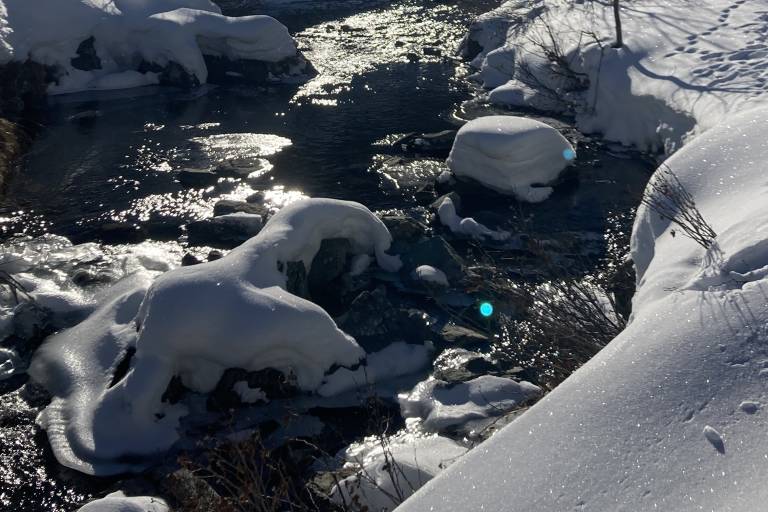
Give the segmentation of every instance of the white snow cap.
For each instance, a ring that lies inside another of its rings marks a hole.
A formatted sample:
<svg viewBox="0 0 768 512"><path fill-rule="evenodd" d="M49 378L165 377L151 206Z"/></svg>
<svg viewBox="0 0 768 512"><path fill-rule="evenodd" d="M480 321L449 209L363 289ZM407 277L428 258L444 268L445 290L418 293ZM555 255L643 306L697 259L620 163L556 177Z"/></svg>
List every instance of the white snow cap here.
<svg viewBox="0 0 768 512"><path fill-rule="evenodd" d="M158 82L155 73L140 74L134 69L141 59L161 65L172 61L178 63L202 83L207 81L207 69L202 55L224 56L234 59L249 59L276 62L296 55L296 45L285 26L269 16L224 17L217 6L207 0L0 0L0 62L31 60L58 68L63 74L49 92L60 93L92 89L109 89L133 87ZM92 37L102 68L90 71L73 68L71 60L77 56L78 45Z"/></svg>
<svg viewBox="0 0 768 512"><path fill-rule="evenodd" d="M470 217L463 218L458 215L455 204L450 196L445 196L439 204L437 210L439 220L442 224L450 229L452 233L469 237L481 240L485 238L489 238L498 241L503 241L510 238L510 233L503 230L492 230L483 224L477 222L474 218Z"/></svg>
<svg viewBox="0 0 768 512"><path fill-rule="evenodd" d="M632 236L632 253L638 276L638 289L633 301L633 318L625 331L536 405L448 469L397 510L404 512L490 510L536 510L641 511L650 509L764 511L768 494L764 472L768 442L762 410L752 404L768 404L768 306L768 182L764 168L768 158L768 110L759 108L732 117L694 139L666 162L717 235L708 250L682 234L681 228L643 205L638 212ZM663 169L653 179L662 179Z"/></svg>
<svg viewBox="0 0 768 512"><path fill-rule="evenodd" d="M168 512L170 509L165 501L159 498L142 496L126 497L123 492L119 491L107 495L103 498L95 500L79 508L77 512Z"/></svg>
<svg viewBox="0 0 768 512"><path fill-rule="evenodd" d="M421 265L413 270L411 277L416 280L439 285L445 287L449 287L449 282L445 273L441 270L428 265Z"/></svg>
<svg viewBox="0 0 768 512"><path fill-rule="evenodd" d="M537 186L552 183L575 158L576 154L570 143L555 129L548 125L531 119L513 116L488 116L469 121L459 130L447 163L456 176L471 178L496 191L513 195L521 201L538 202L545 200L553 192L550 187Z"/></svg>
<svg viewBox="0 0 768 512"><path fill-rule="evenodd" d="M308 270L324 238L348 238L355 253L373 253L380 267L393 272L400 268L399 258L386 254L392 239L386 227L375 215L358 203L327 199L306 199L289 204L272 217L259 234L218 261L168 271L150 285L148 279L135 279L109 290L110 295L99 302L102 306L82 323L49 339L35 356L29 373L55 396L49 406L39 415L38 423L47 430L53 451L60 463L90 474L110 474L142 467L141 457L164 452L177 438L178 419L187 412L183 406L164 403L161 398L174 374L179 376L187 387L199 392L211 392L227 368L237 367L252 371L272 367L294 376L300 389L313 392L323 384L326 371L334 365L347 366L356 364L365 354L355 341L338 329L329 315L321 307L285 291L287 262L302 261ZM112 386L114 371L129 349L136 349L127 374ZM137 463L120 461L128 455Z"/></svg>

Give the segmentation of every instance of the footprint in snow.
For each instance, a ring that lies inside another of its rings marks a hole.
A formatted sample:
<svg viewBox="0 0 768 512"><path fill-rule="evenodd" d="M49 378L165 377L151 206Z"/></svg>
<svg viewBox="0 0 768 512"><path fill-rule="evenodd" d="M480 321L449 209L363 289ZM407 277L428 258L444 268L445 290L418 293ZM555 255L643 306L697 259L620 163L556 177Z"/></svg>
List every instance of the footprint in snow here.
<svg viewBox="0 0 768 512"><path fill-rule="evenodd" d="M743 401L740 405L740 409L744 412L748 414L755 414L759 407L759 403L754 401Z"/></svg>
<svg viewBox="0 0 768 512"><path fill-rule="evenodd" d="M706 425L703 430L703 432L706 438L719 453L724 454L725 452L724 441L720 433L712 427L708 425Z"/></svg>

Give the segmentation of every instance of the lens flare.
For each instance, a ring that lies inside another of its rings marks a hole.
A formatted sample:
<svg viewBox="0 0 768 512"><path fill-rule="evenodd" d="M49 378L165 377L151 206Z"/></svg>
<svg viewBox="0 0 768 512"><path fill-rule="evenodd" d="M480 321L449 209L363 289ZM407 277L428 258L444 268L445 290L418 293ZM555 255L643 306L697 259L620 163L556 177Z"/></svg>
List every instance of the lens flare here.
<svg viewBox="0 0 768 512"><path fill-rule="evenodd" d="M565 160L570 161L574 160L576 158L576 154L574 150L569 148L564 150L563 151L562 153Z"/></svg>
<svg viewBox="0 0 768 512"><path fill-rule="evenodd" d="M484 302L480 304L479 308L480 314L484 317L490 317L493 313L494 309L492 304L488 302Z"/></svg>

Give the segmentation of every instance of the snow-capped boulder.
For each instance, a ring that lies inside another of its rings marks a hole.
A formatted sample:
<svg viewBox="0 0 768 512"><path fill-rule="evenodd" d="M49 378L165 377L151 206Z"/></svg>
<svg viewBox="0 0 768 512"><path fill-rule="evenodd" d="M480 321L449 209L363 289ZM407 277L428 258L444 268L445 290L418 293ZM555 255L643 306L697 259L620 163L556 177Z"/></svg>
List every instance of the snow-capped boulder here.
<svg viewBox="0 0 768 512"><path fill-rule="evenodd" d="M449 287L449 282L447 277L443 271L430 265L421 265L415 269L411 274L411 276L414 280L440 287Z"/></svg>
<svg viewBox="0 0 768 512"><path fill-rule="evenodd" d="M92 474L108 474L141 468L146 458L163 452L177 439L178 419L188 412L183 405L163 403L163 396L173 376L179 376L185 387L204 394L213 390L227 368L241 368L251 372L271 367L293 377L298 388L312 393L323 385L326 372L334 366L353 366L366 355L353 339L340 330L324 309L286 291L286 262L301 262L309 269L323 239L349 238L353 254L374 254L381 269L396 272L400 266L399 258L386 254L392 240L384 224L361 204L327 199L308 199L292 203L276 213L258 235L217 261L169 270L152 283L139 274L121 286L116 286L98 303L102 306L84 322L49 339L36 355L29 373L54 395L52 403L39 415L38 422L47 431L54 453L61 464Z"/></svg>
<svg viewBox="0 0 768 512"><path fill-rule="evenodd" d="M298 56L296 45L285 26L268 16L225 17L217 6L208 0L36 0L4 0L4 5L0 5L0 63L29 60L49 67L56 80L48 89L52 94L94 89L112 89L133 87L171 81L193 85L205 83L209 77L205 57L275 63Z"/></svg>
<svg viewBox="0 0 768 512"><path fill-rule="evenodd" d="M575 158L576 154L571 144L554 128L538 121L514 116L488 116L469 121L459 131L446 163L457 177L471 178L492 189L502 193L514 195L519 201L538 202L545 200L552 193L552 188L544 186L554 181Z"/></svg>

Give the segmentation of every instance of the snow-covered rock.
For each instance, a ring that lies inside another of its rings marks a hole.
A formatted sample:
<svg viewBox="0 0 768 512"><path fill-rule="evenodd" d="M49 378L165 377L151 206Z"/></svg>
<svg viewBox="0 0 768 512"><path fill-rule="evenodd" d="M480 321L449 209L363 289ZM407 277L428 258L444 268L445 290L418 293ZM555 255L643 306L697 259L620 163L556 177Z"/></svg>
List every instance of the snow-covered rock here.
<svg viewBox="0 0 768 512"><path fill-rule="evenodd" d="M445 287L449 287L449 282L445 273L441 270L428 265L420 265L410 274L413 279L434 285Z"/></svg>
<svg viewBox="0 0 768 512"><path fill-rule="evenodd" d="M115 89L158 83L160 79L158 72L140 70L142 61L163 68L170 63L179 66L199 83L205 83L208 76L204 56L277 62L297 55L296 45L286 28L269 16L224 17L217 6L208 0L50 0L3 0L0 4L0 62L31 60L54 68L57 82L49 87L52 94L92 89ZM89 62L86 67L77 60L84 49L80 46L92 39Z"/></svg>
<svg viewBox="0 0 768 512"><path fill-rule="evenodd" d="M138 274L125 284L108 289L99 309L82 323L49 339L36 355L29 373L54 395L53 402L39 415L38 422L47 431L54 453L61 464L92 474L110 474L142 467L143 458L163 452L177 439L178 419L187 412L183 405L169 405L161 399L172 377L178 375L187 387L198 392L211 392L227 368L242 368L251 372L269 367L293 376L299 389L315 392L324 382L325 372L335 365L348 366L358 363L365 353L350 336L345 335L322 308L285 291L287 263L299 261L308 269L324 238L348 238L353 254L373 253L380 267L391 272L400 269L399 258L386 254L392 240L384 224L361 204L327 199L307 199L288 204L273 216L258 235L217 261L167 271L150 285L150 278ZM124 376L114 374L130 350L134 351Z"/></svg>
<svg viewBox="0 0 768 512"><path fill-rule="evenodd" d="M486 226L478 222L473 218L469 217L463 218L458 215L456 206L449 194L438 201L437 208L438 218L442 224L450 229L452 233L477 239L482 239L489 238L493 240L500 241L507 240L511 236L509 232L501 230L492 230Z"/></svg>
<svg viewBox="0 0 768 512"><path fill-rule="evenodd" d="M517 382L507 378L485 375L466 382L450 384L431 377L415 386L410 392L398 396L403 417L421 419L421 426L427 431L440 433L455 429L470 421L502 415L523 405L527 402L541 395L542 391L539 387L525 381Z"/></svg>
<svg viewBox="0 0 768 512"><path fill-rule="evenodd" d="M395 509L402 501L410 496L423 485L465 453L466 448L447 438L438 436L418 437L405 433L389 438L367 437L363 442L350 446L345 453L346 462L345 467L356 470L353 475L343 479L333 488L331 497L337 504L356 503L362 509L380 512L388 512Z"/></svg>
<svg viewBox="0 0 768 512"><path fill-rule="evenodd" d="M488 116L469 121L459 131L446 163L457 177L471 178L496 191L513 195L521 201L538 202L545 200L552 193L552 188L545 186L555 180L566 167L575 159L576 153L570 143L555 129L543 123L531 119L513 116Z"/></svg>
<svg viewBox="0 0 768 512"><path fill-rule="evenodd" d="M554 510L762 510L768 496L763 476L768 443L760 406L768 402L768 301L768 186L763 165L768 158L768 110L758 108L732 117L691 141L667 162L718 236L708 249L681 234L680 227L642 205L638 211L632 237L632 255L637 271L638 289L633 302L633 317L626 330L562 384L498 434L468 454L402 506L402 512L436 509L447 512L485 509Z"/></svg>
<svg viewBox="0 0 768 512"><path fill-rule="evenodd" d="M121 490L108 495L105 497L91 502L79 508L77 512L168 512L170 509L164 500L155 497L137 496L127 497Z"/></svg>

